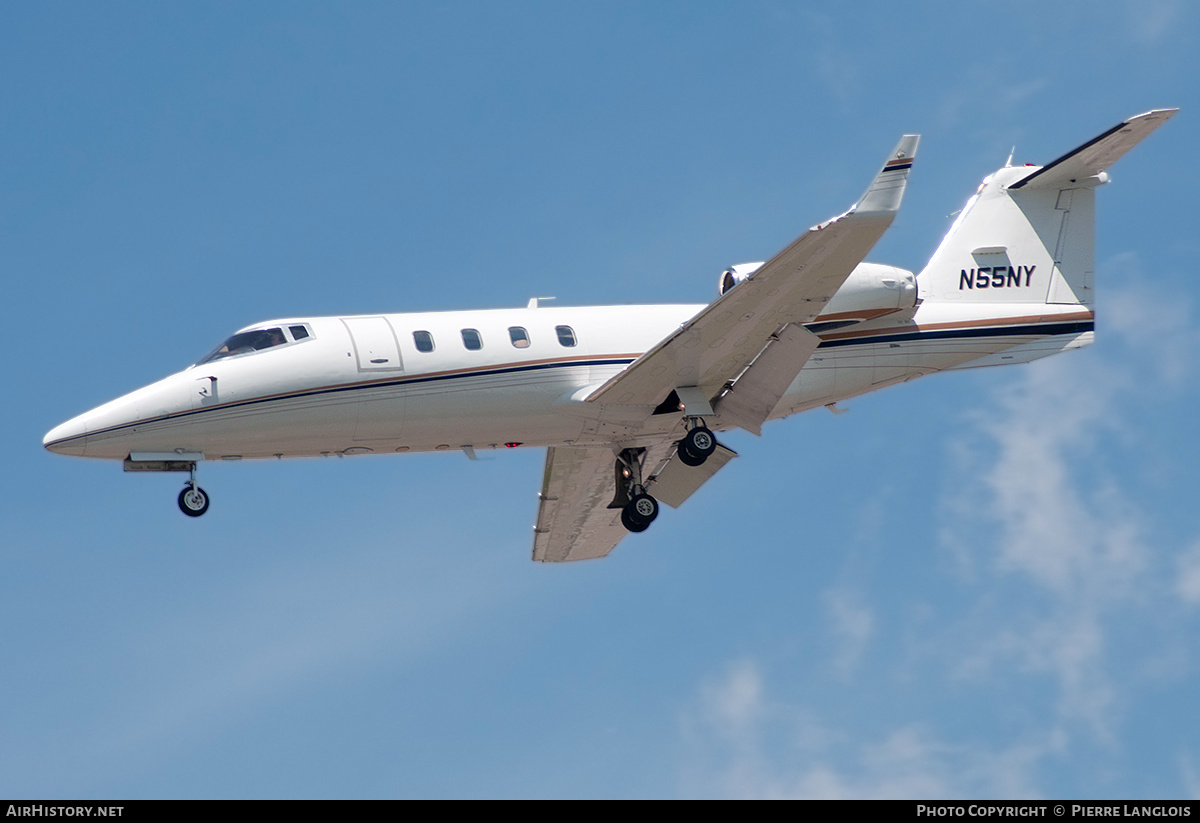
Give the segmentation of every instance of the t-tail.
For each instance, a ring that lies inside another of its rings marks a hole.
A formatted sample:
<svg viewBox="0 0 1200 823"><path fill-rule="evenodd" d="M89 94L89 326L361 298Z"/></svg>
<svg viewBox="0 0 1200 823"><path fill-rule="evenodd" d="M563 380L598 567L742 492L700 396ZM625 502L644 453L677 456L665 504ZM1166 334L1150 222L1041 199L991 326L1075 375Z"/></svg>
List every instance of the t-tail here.
<svg viewBox="0 0 1200 823"><path fill-rule="evenodd" d="M917 281L922 299L940 302L1030 304L1073 306L1091 309L1094 291L1094 192L1108 179L1105 169L1176 113L1177 109L1160 109L1132 117L1045 166L1005 166L986 178L964 207Z"/></svg>

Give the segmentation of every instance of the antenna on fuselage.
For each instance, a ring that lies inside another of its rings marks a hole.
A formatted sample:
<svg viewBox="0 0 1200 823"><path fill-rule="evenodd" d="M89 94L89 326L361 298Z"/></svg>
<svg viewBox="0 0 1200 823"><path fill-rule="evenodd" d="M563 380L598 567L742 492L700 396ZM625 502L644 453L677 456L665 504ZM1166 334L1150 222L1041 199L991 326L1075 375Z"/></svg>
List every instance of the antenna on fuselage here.
<svg viewBox="0 0 1200 823"><path fill-rule="evenodd" d="M557 299L554 297L535 297L530 299L527 305L527 309L535 309L539 308L539 300L550 300Z"/></svg>

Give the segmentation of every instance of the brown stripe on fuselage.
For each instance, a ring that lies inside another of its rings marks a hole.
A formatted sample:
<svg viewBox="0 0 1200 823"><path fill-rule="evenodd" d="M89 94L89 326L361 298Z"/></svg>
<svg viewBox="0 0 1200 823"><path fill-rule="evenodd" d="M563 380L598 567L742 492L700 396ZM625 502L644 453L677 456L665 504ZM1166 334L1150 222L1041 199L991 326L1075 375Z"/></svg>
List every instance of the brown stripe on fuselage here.
<svg viewBox="0 0 1200 823"><path fill-rule="evenodd" d="M820 314L809 323L835 322L845 320L855 320L868 321L900 311L900 308L885 308L877 309Z"/></svg>
<svg viewBox="0 0 1200 823"><path fill-rule="evenodd" d="M1015 317L981 319L977 320L924 324L915 324L911 326L901 326L891 329L874 328L867 330L857 330L819 335L822 340L829 341L890 334L987 327L1087 320L1094 319L1094 311L1086 311L1063 314L1041 315L1030 315Z"/></svg>

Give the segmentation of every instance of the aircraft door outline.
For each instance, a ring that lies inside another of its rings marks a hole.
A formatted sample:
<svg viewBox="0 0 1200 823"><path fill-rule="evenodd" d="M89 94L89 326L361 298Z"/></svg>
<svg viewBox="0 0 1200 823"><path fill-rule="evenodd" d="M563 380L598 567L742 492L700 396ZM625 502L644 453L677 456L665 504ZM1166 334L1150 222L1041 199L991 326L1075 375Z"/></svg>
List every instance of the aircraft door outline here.
<svg viewBox="0 0 1200 823"><path fill-rule="evenodd" d="M394 330L387 318L383 316L341 318L350 335L357 359L357 367L360 372L398 371L403 369L398 340Z"/></svg>

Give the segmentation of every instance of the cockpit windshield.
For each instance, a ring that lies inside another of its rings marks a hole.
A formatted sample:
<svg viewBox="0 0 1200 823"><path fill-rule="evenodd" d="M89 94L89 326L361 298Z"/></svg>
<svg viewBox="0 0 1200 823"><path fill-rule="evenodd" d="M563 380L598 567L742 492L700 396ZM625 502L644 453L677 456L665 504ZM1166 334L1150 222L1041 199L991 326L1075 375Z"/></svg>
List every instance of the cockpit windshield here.
<svg viewBox="0 0 1200 823"><path fill-rule="evenodd" d="M233 356L262 350L287 343L288 341L282 328L278 327L248 331L236 334L227 339L214 351L199 361L197 365L214 361Z"/></svg>

